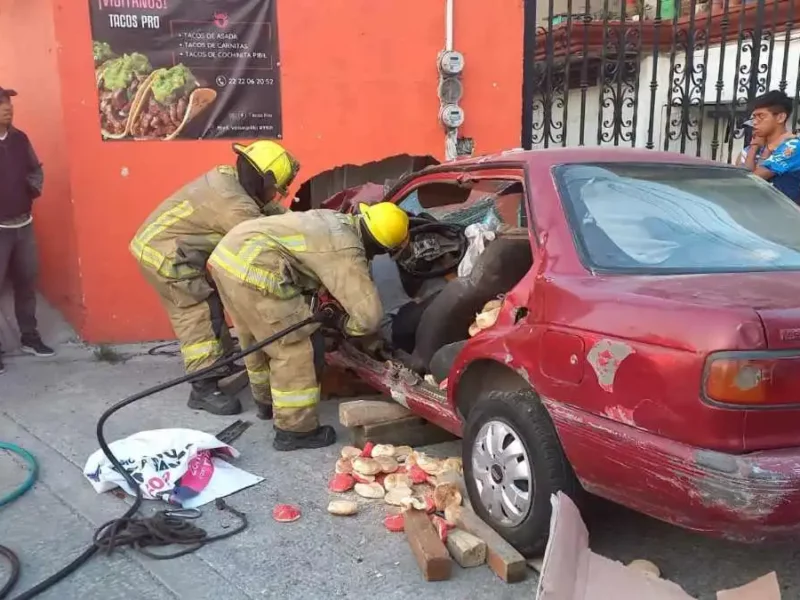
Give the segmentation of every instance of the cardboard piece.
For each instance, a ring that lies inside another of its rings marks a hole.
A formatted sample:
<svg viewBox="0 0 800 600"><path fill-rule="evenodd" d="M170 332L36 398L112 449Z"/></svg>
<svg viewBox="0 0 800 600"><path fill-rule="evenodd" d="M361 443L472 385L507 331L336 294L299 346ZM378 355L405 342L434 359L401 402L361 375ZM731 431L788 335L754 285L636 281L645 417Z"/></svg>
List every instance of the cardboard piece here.
<svg viewBox="0 0 800 600"><path fill-rule="evenodd" d="M550 530L550 538L546 549L536 596L536 600L606 600L611 592L616 600L695 600L678 585L670 581L654 577L592 552L589 548L588 532L577 508L570 498L560 492L550 498L553 509ZM776 574L772 573L743 587L719 593L718 600L781 600Z"/></svg>
<svg viewBox="0 0 800 600"><path fill-rule="evenodd" d="M780 588L775 571L764 576L743 586L734 589L718 591L717 596L717 600L781 600L781 595Z"/></svg>

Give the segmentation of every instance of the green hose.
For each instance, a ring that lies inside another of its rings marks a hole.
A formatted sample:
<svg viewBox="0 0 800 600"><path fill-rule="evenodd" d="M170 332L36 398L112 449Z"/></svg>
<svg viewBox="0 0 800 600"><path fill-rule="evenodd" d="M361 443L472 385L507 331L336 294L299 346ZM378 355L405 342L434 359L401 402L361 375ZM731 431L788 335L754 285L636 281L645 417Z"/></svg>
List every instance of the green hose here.
<svg viewBox="0 0 800 600"><path fill-rule="evenodd" d="M0 441L0 450L7 450L23 459L28 467L28 475L25 481L15 490L0 499L0 507L11 503L26 493L35 483L38 473L38 464L34 456L26 450L14 444Z"/></svg>

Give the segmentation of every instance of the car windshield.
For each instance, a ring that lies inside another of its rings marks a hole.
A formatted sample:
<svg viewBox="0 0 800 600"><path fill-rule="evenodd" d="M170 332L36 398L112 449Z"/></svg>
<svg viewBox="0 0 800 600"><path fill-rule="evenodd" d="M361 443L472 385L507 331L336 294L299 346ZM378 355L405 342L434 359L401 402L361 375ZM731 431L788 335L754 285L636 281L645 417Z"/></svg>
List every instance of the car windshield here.
<svg viewBox="0 0 800 600"><path fill-rule="evenodd" d="M653 273L698 273L785 270L800 270L800 208L766 182L744 170L722 167L655 163L622 165L616 164L570 165L558 167L556 173L559 191L584 260L592 268L602 270Z"/></svg>

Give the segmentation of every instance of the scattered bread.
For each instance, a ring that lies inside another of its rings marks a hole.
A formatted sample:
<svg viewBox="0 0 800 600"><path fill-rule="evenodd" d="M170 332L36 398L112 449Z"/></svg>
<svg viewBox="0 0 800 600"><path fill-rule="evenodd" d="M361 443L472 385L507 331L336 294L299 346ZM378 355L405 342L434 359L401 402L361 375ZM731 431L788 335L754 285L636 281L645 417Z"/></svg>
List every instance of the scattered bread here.
<svg viewBox="0 0 800 600"><path fill-rule="evenodd" d="M405 473L394 473L387 475L384 481L384 486L387 491L397 488L411 488L412 484L410 477Z"/></svg>
<svg viewBox="0 0 800 600"><path fill-rule="evenodd" d="M349 474L353 472L352 461L349 459L341 458L336 462L335 471L337 473L344 473Z"/></svg>
<svg viewBox="0 0 800 600"><path fill-rule="evenodd" d="M350 516L355 514L359 511L356 502L341 500L331 501L328 506L328 513L339 516Z"/></svg>
<svg viewBox="0 0 800 600"><path fill-rule="evenodd" d="M409 446L396 446L394 449L395 452L394 457L399 462L405 462L409 456L414 450Z"/></svg>
<svg viewBox="0 0 800 600"><path fill-rule="evenodd" d="M384 497L384 501L388 504L396 506L403 506L403 502L405 499L413 496L413 491L409 488L399 487L388 491Z"/></svg>
<svg viewBox="0 0 800 600"><path fill-rule="evenodd" d="M353 459L360 456L362 452L362 450L352 446L344 446L341 451L341 457L347 459Z"/></svg>
<svg viewBox="0 0 800 600"><path fill-rule="evenodd" d="M394 458L386 456L381 456L374 459L380 466L382 472L388 474L396 472L398 470L399 466L398 462Z"/></svg>
<svg viewBox="0 0 800 600"><path fill-rule="evenodd" d="M393 445L383 444L377 444L372 450L372 457L376 459L380 457L394 457L396 453L396 449Z"/></svg>
<svg viewBox="0 0 800 600"><path fill-rule="evenodd" d="M425 500L424 500L412 495L413 496L407 496L400 501L402 507L408 510L415 509L413 510L425 511L427 507Z"/></svg>
<svg viewBox="0 0 800 600"><path fill-rule="evenodd" d="M429 475L436 475L440 473L442 469L443 462L438 459L421 454L417 456L417 464L423 471Z"/></svg>
<svg viewBox="0 0 800 600"><path fill-rule="evenodd" d="M379 499L384 498L385 492L384 488L379 483L371 483L367 484L359 483L355 485L355 491L358 495L368 499Z"/></svg>
<svg viewBox="0 0 800 600"><path fill-rule="evenodd" d="M365 484L374 483L376 479L375 476L369 475L363 475L353 471L352 476L356 483L360 483Z"/></svg>
<svg viewBox="0 0 800 600"><path fill-rule="evenodd" d="M463 474L463 463L461 458L452 457L445 460L442 464L441 469L441 473L449 471L455 472L459 474Z"/></svg>
<svg viewBox="0 0 800 600"><path fill-rule="evenodd" d="M275 521L283 523L288 523L296 521L302 516L300 510L297 506L286 504L279 504L274 507L272 515Z"/></svg>
<svg viewBox="0 0 800 600"><path fill-rule="evenodd" d="M456 483L440 483L434 490L433 496L435 505L437 511L445 511L448 506L460 506L462 502L462 496Z"/></svg>
<svg viewBox="0 0 800 600"><path fill-rule="evenodd" d="M626 565L630 568L643 572L645 575L650 576L657 578L661 576L660 570L655 564L650 561L642 559L637 559Z"/></svg>
<svg viewBox="0 0 800 600"><path fill-rule="evenodd" d="M353 470L362 475L374 476L382 471L382 467L380 463L374 459L359 457L353 460Z"/></svg>
<svg viewBox="0 0 800 600"><path fill-rule="evenodd" d="M352 475L345 473L340 473L335 475L329 484L329 490L336 493L344 493L352 490L356 482Z"/></svg>

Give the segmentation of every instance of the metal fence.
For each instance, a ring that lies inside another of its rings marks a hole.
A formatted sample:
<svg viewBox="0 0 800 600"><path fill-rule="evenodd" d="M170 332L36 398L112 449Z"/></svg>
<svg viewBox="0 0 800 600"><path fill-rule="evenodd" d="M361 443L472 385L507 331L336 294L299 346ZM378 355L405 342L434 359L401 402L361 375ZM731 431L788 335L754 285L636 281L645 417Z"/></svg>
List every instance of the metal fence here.
<svg viewBox="0 0 800 600"><path fill-rule="evenodd" d="M525 148L585 145L628 146L676 151L732 163L745 142L742 124L749 116L748 103L766 90L779 89L795 99L791 128L798 130L798 97L800 93L800 25L794 25L800 11L800 0L744 1L738 0L624 0L618 4L611 0L525 0L525 22L522 143Z"/></svg>

